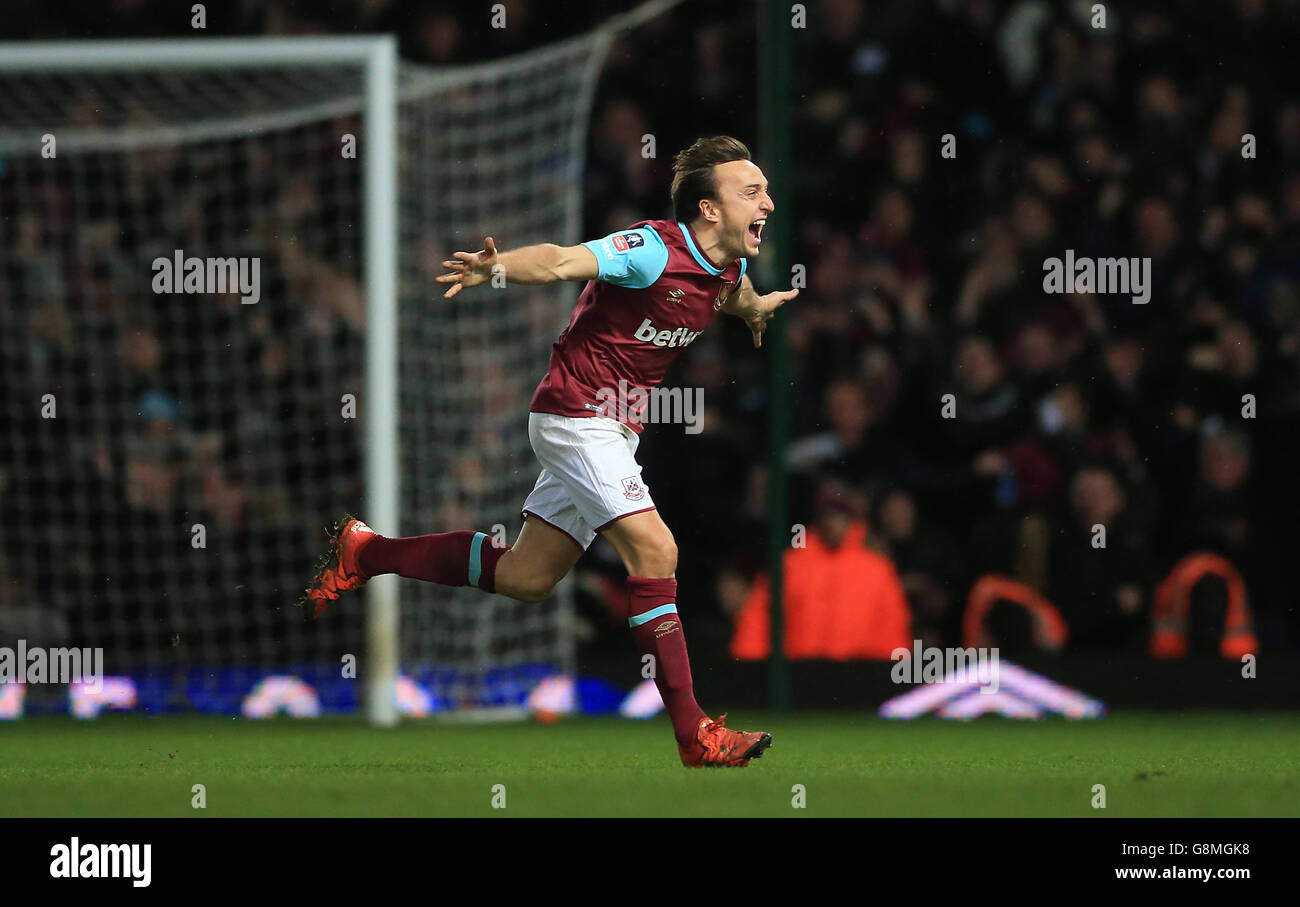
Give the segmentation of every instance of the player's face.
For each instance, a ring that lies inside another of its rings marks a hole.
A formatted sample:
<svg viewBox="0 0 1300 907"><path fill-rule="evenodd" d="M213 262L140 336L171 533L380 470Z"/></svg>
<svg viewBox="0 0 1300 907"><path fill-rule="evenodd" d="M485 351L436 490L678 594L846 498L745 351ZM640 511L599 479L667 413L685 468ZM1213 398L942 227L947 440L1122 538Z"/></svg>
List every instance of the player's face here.
<svg viewBox="0 0 1300 907"><path fill-rule="evenodd" d="M715 166L714 174L717 188L717 204L720 215L720 233L727 250L733 258L754 256L758 255L767 218L774 210L774 205L767 191L768 183L761 170L751 161L733 161Z"/></svg>

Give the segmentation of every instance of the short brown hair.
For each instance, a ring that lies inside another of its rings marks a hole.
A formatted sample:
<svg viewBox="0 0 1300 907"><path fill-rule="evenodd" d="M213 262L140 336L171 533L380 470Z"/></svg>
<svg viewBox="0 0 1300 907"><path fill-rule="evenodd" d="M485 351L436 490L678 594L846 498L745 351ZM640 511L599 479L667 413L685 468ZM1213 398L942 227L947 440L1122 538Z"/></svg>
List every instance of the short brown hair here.
<svg viewBox="0 0 1300 907"><path fill-rule="evenodd" d="M675 219L688 223L699 216L699 201L716 196L717 188L713 172L714 165L738 160L751 161L750 151L744 143L729 136L717 136L710 138L700 138L692 145L675 156L673 165L674 175L671 191Z"/></svg>

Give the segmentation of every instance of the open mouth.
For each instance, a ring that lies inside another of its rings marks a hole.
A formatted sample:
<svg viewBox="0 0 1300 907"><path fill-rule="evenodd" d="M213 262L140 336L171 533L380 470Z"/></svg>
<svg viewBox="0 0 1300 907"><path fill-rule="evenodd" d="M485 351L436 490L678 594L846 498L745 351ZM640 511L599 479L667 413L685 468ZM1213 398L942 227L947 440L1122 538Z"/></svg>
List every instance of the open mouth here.
<svg viewBox="0 0 1300 907"><path fill-rule="evenodd" d="M761 235L766 223L766 219L762 218L755 221L749 225L749 232L756 244L761 244Z"/></svg>

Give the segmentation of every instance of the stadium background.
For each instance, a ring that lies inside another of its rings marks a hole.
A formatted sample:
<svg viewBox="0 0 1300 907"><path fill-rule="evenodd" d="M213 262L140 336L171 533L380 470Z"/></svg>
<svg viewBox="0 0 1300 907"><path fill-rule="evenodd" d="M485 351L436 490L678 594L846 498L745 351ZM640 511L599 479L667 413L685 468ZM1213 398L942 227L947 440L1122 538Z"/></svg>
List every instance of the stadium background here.
<svg viewBox="0 0 1300 907"><path fill-rule="evenodd" d="M705 432L649 426L642 449L647 479L680 544L682 603L702 706L774 733L775 747L747 772L683 772L663 721L590 717L545 724L409 722L381 732L352 717L235 721L240 701L197 699L224 658L253 668L225 685L242 695L259 673L305 654L363 650L362 601L341 602L326 624L287 620L289 587L310 570L324 523L361 498L361 442L337 417L337 386L360 383L366 309L357 291L359 181L337 163L338 121L208 145L156 179L87 157L31 164L0 153L0 640L108 643L111 672L138 656L204 676L192 685L139 691L156 708L71 721L60 684L32 693L26 719L1 723L0 816L497 816L487 792L509 787L509 815L1186 816L1296 815L1299 689L1296 503L1300 115L1295 2L1109 3L1107 30L1091 29L1085 4L830 0L807 4L807 28L794 31L788 220L808 285L784 317L791 349L790 520L814 527L865 516L868 543L902 578L915 634L930 645L959 645L968 590L989 572L1015 577L1054 600L1070 630L1064 651L1041 651L1022 608L997 604L986 622L1008 655L1111 706L1103 721L883 721L873 712L898 690L886 661L791 662L794 714L756 711L770 702L765 663L731 658L732 620L765 564L765 459L771 350L754 351L744 327L724 318L691 346L666 383L705 388ZM584 238L668 212L669 155L701 134L731 133L747 139L770 174L757 123L758 24L749 5L692 0L620 36L600 71L582 178ZM485 4L245 2L209 5L207 37L395 32L405 61L434 66L504 60L592 28L633 3L506 2L510 28L490 29ZM1220 652L1226 584L1211 578L1196 590L1188 658L1151 658L1151 602L1157 583L1190 551L1217 552L1245 579L1260 660L1256 679ZM464 495L411 494L404 510L419 532L453 525L491 493L503 445L477 424L429 421L410 460ZM263 304L160 305L139 279L146 241L267 256ZM6 11L0 34L6 40L191 36L189 2L51 0ZM933 849L891 829L875 839L917 853L950 863L965 853L1000 887L1041 872L1109 873L1112 849L1077 850L1054 828L1037 851L992 825ZM598 546L579 568L580 669L625 690L641 678L609 589L622 569ZM1150 255L1156 267L1152 300L1042 294L1041 263L1069 247L1084 255ZM44 103L68 124L96 121L63 80L15 82L0 74L0 139L17 111L37 137ZM423 412L443 376L445 312L429 292L403 327L432 352L402 377ZM524 417L496 348L466 345L483 386L455 386L499 403L485 419L504 440ZM194 842L174 827L158 840L158 867L216 855L284 857L283 842ZM106 118L152 91L163 115L195 107L168 79L106 82ZM215 116L239 115L241 99L293 80L221 79L197 80ZM502 316L484 297L454 306L480 339L500 339ZM560 299L524 297L532 329L569 305L573 286ZM14 836L41 875L49 841L26 824ZM174 529L205 522L214 541L199 558ZM1112 528L1105 559L1084 555L1095 521ZM61 417L39 420L34 402L55 388ZM1267 849L1255 827L1193 838L1249 837L1254 855ZM325 92L356 75L312 70ZM938 418L943 393L957 394L959 419ZM1125 825L1089 822L1089 834L1127 835ZM1241 394L1257 396L1257 418L1241 418ZM499 606L477 597L474 612L495 621ZM942 135L957 137L956 159L939 156ZM488 128L477 151L499 168ZM403 186L406 199L437 194L422 183ZM428 621L414 625L420 642L441 637ZM1258 157L1241 158L1245 132L1257 138ZM396 838L370 835L391 862ZM223 245L255 226L254 246ZM642 157L643 135L656 136L657 157Z"/></svg>
<svg viewBox="0 0 1300 907"><path fill-rule="evenodd" d="M1295 3L1126 3L1100 32L1073 6L1033 2L833 2L810 4L807 29L795 31L791 184L792 261L807 267L808 286L786 316L792 353L791 520L813 525L830 495L867 520L869 545L892 560L908 592L915 634L929 645L959 645L967 590L986 573L1014 575L1056 602L1070 630L1065 654L1146 660L1155 585L1191 551L1222 553L1245 579L1260 653L1294 654L1299 646L1295 463L1300 455L1300 106L1287 87L1297 83ZM702 435L651 426L642 449L646 475L683 552L678 575L695 658L712 682L723 683L733 619L764 562L764 530L765 362L740 324L724 318L685 353L665 384L704 387L707 408ZM586 156L584 235L590 237L669 212L670 154L700 135L727 133L747 138L764 165L756 135L754 10L742 5L692 1L620 38L601 73ZM209 36L394 31L404 59L439 66L491 60L552 43L633 4L509 2L505 31L449 6L398 1L363 4L247 3L212 21ZM120 2L91 13L74 4L27 5L4 23L6 38L79 37L189 36L186 20L162 3ZM583 666L630 681L636 670L609 589L623 571L610 551L598 545L579 567ZM1154 293L1145 307L1120 296L1044 296L1041 262L1069 247L1082 254L1151 256ZM104 349L127 348L135 374L120 376L124 402L159 384L153 402L167 414L167 361L185 355L178 336L99 337ZM58 547L49 549L44 576L4 564L0 615L39 600L60 609ZM3 435L36 438L0 465L5 485L23 481L25 467L59 458L67 440L4 409ZM240 478L226 469L218 479L177 487L176 510L221 511L240 522ZM1228 596L1213 580L1197 588L1192 648L1214 654ZM354 489L360 455L310 464L322 490L311 511L331 511L330 489ZM1030 656L1029 621L1019 609L998 607L993 621L1005 651ZM29 350L59 347L58 325L11 316L4 330ZM159 546L128 508L107 560ZM0 231L14 288L29 237L8 217ZM1088 527L1110 525L1111 557L1089 558ZM935 418L944 392L974 404L952 423ZM359 311L319 312L339 332L364 330ZM955 160L938 156L939 136L957 136ZM1258 397L1258 418L1242 419L1242 393ZM1258 158L1241 158L1242 134L1258 137ZM85 363L53 361L75 384ZM643 134L655 135L658 156L643 157ZM32 380L14 363L8 390ZM27 489L53 502L59 486ZM151 576L117 577L146 590Z"/></svg>

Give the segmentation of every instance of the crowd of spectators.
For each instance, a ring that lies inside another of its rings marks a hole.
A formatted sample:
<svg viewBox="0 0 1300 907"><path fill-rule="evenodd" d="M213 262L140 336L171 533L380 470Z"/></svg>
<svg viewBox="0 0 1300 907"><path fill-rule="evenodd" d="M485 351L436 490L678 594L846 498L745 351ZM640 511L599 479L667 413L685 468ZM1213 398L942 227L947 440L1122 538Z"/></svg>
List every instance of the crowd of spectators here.
<svg viewBox="0 0 1300 907"><path fill-rule="evenodd" d="M1051 600L1069 628L1067 650L1100 653L1147 651L1156 586L1189 553L1221 554L1243 577L1256 634L1265 651L1300 648L1295 515L1300 497L1300 139L1300 59L1285 49L1300 36L1300 6L1283 0L1110 3L1104 29L1090 7L1031 0L824 0L807 4L806 28L794 29L792 160L768 161L757 137L757 15L750 5L690 0L616 40L600 79L588 140L583 239L670 214L671 153L702 135L731 134L746 140L770 178L787 181L793 261L806 272L806 287L783 316L791 351L790 522L805 527L821 563L852 563L844 576L891 576L905 597L906 637L959 645L968 589L988 573L1012 578ZM356 286L327 264L348 250L308 248L298 266L325 275L296 304L293 324L265 324L242 351L201 351L194 323L142 324L104 339L100 362L69 344L57 310L4 328L30 332L29 355L72 357L87 388L123 382L142 424L122 464L64 445L55 426L33 417L4 427L45 441L21 447L31 458L66 456L126 480L99 492L130 516L122 530L144 534L178 482L194 482L206 519L291 533L287 501L244 494L250 471L237 452L293 428L292 412L262 412L254 385L224 390L230 411L220 431L175 460L176 401L147 378L182 361L194 375L207 372L192 356L235 356L249 373L309 391L362 324ZM665 384L704 388L704 432L687 435L674 425L648 427L640 453L656 501L679 541L681 597L694 622L738 628L734 650L755 655L767 549L767 358L734 319L723 319L684 352ZM491 29L486 6L382 0L310 4L268 0L209 13L208 34L300 34L395 31L405 59L441 66L470 63L528 50L580 32L630 5L506 0L507 29ZM6 25L12 37L67 37L69 16L95 37L187 34L173 3L121 0L75 14L58 2L21 8ZM1136 305L1129 294L1045 293L1043 263L1072 249L1078 256L1150 258L1150 301ZM269 191L258 228L280 237L311 218L291 184ZM356 447L347 439L318 449L352 451L344 460L303 465L320 482L322 512L357 472ZM0 265L30 264L43 225L20 215L0 228ZM1211 579L1197 587L1193 622L1223 621L1228 585ZM19 576L0 559L0 597L31 596L57 576ZM591 591L617 566L599 545L583 565ZM881 591L880 634L894 639L897 598ZM109 270L81 282L105 292L86 306L108 306ZM24 468L50 463L0 463L0 494ZM618 624L596 606L587 612L615 638ZM1015 616L995 622L1006 641L1018 637ZM871 558L833 556L845 545L869 550ZM654 135L658 154L645 157L644 135ZM0 289L25 286L13 270Z"/></svg>
<svg viewBox="0 0 1300 907"><path fill-rule="evenodd" d="M1300 642L1293 464L1300 447L1300 104L1287 89L1300 73L1285 48L1300 26L1297 4L1259 1L1107 5L1105 28L1094 27L1092 7L1034 2L873 3L833 0L809 5L808 29L795 32L792 162L781 171L756 148L758 163L792 184L786 210L794 235L793 261L806 267L807 287L785 315L792 352L792 522L814 524L818 491L831 482L848 487L871 547L892 559L908 595L915 634L932 644L960 645L967 592L980 576L999 573L1045 595L1066 621L1069 652L1148 652L1155 589L1176 563L1194 552L1220 553L1242 575L1261 647L1293 650ZM705 387L708 414L703 436L678 436L662 427L642 446L656 499L679 537L684 600L715 598L726 615L742 614L754 578L765 570L764 419L766 364L740 326L727 326L696 341L669 382ZM624 75L653 68L663 46L629 44L612 62L594 132L591 234L665 212L668 174L636 153L641 133L653 132L666 149L718 131L753 136L751 47L732 39L754 22L698 18L670 91L637 96ZM1044 263L1066 255L1151 259L1150 301L1135 305L1130 294L1050 294L1044 291ZM1195 627L1223 623L1228 581L1210 578L1197 585L1190 616ZM1004 639L1020 638L1015 614L1003 615ZM1192 632L1213 652L1217 636Z"/></svg>

